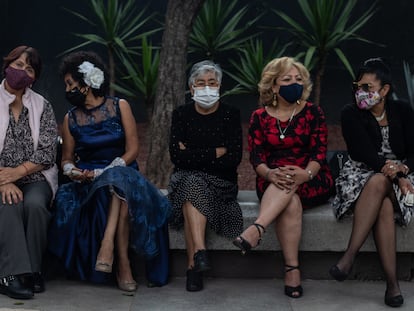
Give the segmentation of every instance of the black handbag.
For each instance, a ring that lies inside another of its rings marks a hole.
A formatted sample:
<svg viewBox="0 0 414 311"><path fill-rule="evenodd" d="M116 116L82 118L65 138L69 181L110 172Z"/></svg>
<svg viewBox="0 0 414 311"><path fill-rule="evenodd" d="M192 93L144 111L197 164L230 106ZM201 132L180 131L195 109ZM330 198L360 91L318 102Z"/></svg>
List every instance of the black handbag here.
<svg viewBox="0 0 414 311"><path fill-rule="evenodd" d="M327 160L334 180L338 177L341 170L342 170L343 166L348 159L349 159L348 152L345 150L333 150L327 152Z"/></svg>

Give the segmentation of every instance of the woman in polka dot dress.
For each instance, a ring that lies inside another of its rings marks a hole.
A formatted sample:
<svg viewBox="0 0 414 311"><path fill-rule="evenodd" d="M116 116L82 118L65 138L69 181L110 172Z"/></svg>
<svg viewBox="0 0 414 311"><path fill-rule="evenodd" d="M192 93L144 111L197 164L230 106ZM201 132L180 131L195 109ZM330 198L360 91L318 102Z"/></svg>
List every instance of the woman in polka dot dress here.
<svg viewBox="0 0 414 311"><path fill-rule="evenodd" d="M206 251L205 230L207 225L217 233L229 238L233 238L240 234L243 228L243 220L241 210L237 200L238 187L237 182L237 168L242 158L242 132L239 111L220 102L219 92L222 78L222 71L218 65L210 61L203 61L193 65L188 82L193 101L189 104L178 107L173 113L170 137L170 155L175 168L170 181L168 196L173 205L172 226L178 229L184 227L184 231L187 249L188 263L186 290L191 291L200 291L203 287L202 272L211 268Z"/></svg>

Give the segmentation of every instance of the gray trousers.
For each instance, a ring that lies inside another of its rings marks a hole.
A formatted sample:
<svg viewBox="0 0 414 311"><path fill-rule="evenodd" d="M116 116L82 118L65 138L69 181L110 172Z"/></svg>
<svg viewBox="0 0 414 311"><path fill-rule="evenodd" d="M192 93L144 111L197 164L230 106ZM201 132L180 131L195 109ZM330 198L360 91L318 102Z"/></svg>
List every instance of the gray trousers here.
<svg viewBox="0 0 414 311"><path fill-rule="evenodd" d="M23 201L17 204L3 204L0 198L0 277L28 273L41 272L42 257L47 245L47 231L51 215L48 209L52 198L52 191L46 180L25 185L21 187L23 194Z"/></svg>

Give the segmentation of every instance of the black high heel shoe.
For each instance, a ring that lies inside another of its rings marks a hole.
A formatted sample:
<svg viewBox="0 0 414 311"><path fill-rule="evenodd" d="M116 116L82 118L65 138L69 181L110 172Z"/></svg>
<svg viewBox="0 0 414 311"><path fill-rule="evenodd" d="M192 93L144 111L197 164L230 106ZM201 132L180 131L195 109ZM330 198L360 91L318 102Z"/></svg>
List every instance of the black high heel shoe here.
<svg viewBox="0 0 414 311"><path fill-rule="evenodd" d="M392 307L400 307L404 302L403 296L400 294L392 297L388 296L387 295L388 290L387 292L386 290L384 298L384 303L389 306Z"/></svg>
<svg viewBox="0 0 414 311"><path fill-rule="evenodd" d="M242 255L246 254L248 252L253 248L251 244L245 239L240 235L233 241L233 244L237 247L241 249ZM254 223L254 224L250 226L255 226L258 231L259 235L259 238L255 247L259 245L261 241L262 236L262 232L264 233L266 232L264 226L261 225L257 223Z"/></svg>
<svg viewBox="0 0 414 311"><path fill-rule="evenodd" d="M202 272L197 272L193 269L188 269L186 273L187 278L186 281L186 290L190 292L201 291L203 288L203 279Z"/></svg>
<svg viewBox="0 0 414 311"><path fill-rule="evenodd" d="M303 289L301 285L296 286L294 287L286 285L285 285L284 289L285 295L286 295L292 298L300 298L303 294ZM285 273L287 273L296 269L299 270L299 266L295 266L285 265Z"/></svg>
<svg viewBox="0 0 414 311"><path fill-rule="evenodd" d="M211 269L211 267L207 252L205 249L204 249L196 252L193 257L194 259L194 271L198 272L202 272L207 271Z"/></svg>
<svg viewBox="0 0 414 311"><path fill-rule="evenodd" d="M330 275L336 280L340 282L344 281L348 277L349 273L345 272L340 270L337 265L335 265L331 267L329 271Z"/></svg>

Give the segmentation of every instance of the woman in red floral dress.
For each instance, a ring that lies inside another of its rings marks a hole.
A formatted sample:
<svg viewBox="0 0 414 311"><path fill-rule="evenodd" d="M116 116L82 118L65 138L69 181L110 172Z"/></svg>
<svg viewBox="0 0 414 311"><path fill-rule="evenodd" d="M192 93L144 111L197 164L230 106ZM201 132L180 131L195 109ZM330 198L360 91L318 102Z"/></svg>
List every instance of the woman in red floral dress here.
<svg viewBox="0 0 414 311"><path fill-rule="evenodd" d="M300 63L289 57L282 57L273 60L267 64L263 71L259 86L260 100L263 106L252 113L248 138L249 142L250 160L257 174L256 183L257 194L261 202L259 215L254 224L248 227L233 243L245 253L258 245L266 227L274 221L277 236L283 253L285 264L285 294L293 298L298 298L302 296L303 290L301 285L298 256L298 251L301 234L303 209L320 204L328 200L333 192L333 179L326 161L327 141L327 128L322 108L307 101L312 88L309 71Z"/></svg>

